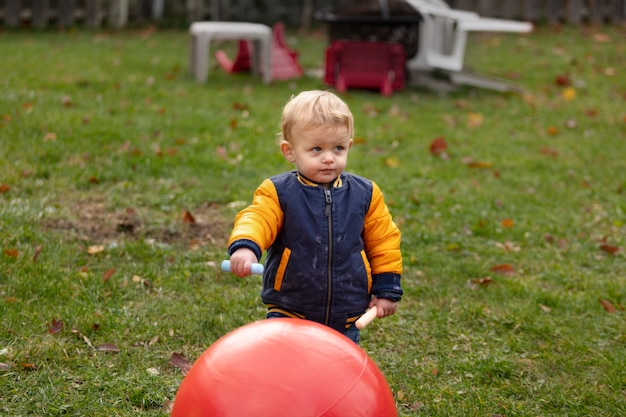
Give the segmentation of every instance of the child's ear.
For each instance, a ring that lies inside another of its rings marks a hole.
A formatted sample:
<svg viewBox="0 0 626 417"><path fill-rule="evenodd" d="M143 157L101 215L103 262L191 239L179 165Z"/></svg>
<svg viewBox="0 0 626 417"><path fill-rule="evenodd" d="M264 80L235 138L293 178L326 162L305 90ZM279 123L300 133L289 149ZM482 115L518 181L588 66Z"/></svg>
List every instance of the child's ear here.
<svg viewBox="0 0 626 417"><path fill-rule="evenodd" d="M283 155L286 159L288 161L293 163L295 160L293 153L293 149L289 142L288 142L284 140L280 142L280 149Z"/></svg>

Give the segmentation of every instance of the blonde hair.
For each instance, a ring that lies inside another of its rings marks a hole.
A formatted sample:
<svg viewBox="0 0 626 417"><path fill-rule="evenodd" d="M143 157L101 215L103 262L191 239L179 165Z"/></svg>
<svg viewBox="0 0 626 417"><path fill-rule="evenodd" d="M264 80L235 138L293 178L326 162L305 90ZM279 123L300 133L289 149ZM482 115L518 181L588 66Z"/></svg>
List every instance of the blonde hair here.
<svg viewBox="0 0 626 417"><path fill-rule="evenodd" d="M288 101L283 110L281 121L281 131L278 135L278 140L290 142L293 140L293 132L295 128L304 129L313 129L324 126L336 127L345 126L351 139L354 134L354 117L347 104L336 95L330 92L319 90L311 90L309 91L304 91L293 97Z"/></svg>

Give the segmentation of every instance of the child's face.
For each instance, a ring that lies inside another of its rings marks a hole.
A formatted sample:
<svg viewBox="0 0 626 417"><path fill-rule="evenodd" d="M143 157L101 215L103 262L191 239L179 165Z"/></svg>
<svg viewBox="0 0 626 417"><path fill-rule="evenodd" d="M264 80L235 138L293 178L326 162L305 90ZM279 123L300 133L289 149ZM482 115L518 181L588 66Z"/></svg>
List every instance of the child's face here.
<svg viewBox="0 0 626 417"><path fill-rule="evenodd" d="M295 164L297 171L314 182L322 184L330 183L342 173L346 167L348 152L352 145L352 141L345 126L324 126L314 129L294 129L292 142L282 141L281 150L286 159Z"/></svg>

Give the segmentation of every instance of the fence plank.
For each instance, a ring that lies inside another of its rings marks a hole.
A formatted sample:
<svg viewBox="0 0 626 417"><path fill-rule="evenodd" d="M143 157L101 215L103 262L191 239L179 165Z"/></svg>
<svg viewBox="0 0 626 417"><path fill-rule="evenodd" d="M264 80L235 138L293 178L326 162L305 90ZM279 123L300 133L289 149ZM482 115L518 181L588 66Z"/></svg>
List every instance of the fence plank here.
<svg viewBox="0 0 626 417"><path fill-rule="evenodd" d="M60 26L69 26L79 22L90 28L100 28L105 21L109 26L121 28L131 19L136 23L158 22L164 20L169 24L188 23L199 20L243 20L261 22L269 24L279 21L302 27L306 26L307 9L319 10L323 7L344 4L358 4L358 0L304 0L300 1L286 0L0 0L0 26L17 27L28 23L35 28L45 28L54 20ZM473 11L487 17L499 17L507 19L520 19L535 22L547 22L553 24L563 22L577 24L588 22L596 24L608 23L619 24L626 20L626 0L445 0L454 9Z"/></svg>
<svg viewBox="0 0 626 417"><path fill-rule="evenodd" d="M502 18L509 19L516 19L520 17L520 6L521 2L514 0L504 0L503 4L501 4L501 14Z"/></svg>
<svg viewBox="0 0 626 417"><path fill-rule="evenodd" d="M5 7L5 13L4 22L7 27L16 27L20 25L21 21L20 15L21 11L21 0L6 0Z"/></svg>
<svg viewBox="0 0 626 417"><path fill-rule="evenodd" d="M537 21L541 15L541 0L524 0L522 4L521 13L521 19L529 21Z"/></svg>
<svg viewBox="0 0 626 417"><path fill-rule="evenodd" d="M626 22L626 0L612 0L611 10L608 15L609 17L609 21L616 24Z"/></svg>
<svg viewBox="0 0 626 417"><path fill-rule="evenodd" d="M45 28L48 24L49 16L49 0L32 0L32 12L31 14L32 18L31 25L36 28L41 29Z"/></svg>
<svg viewBox="0 0 626 417"><path fill-rule="evenodd" d="M186 0L186 9L187 21L191 22L204 20L205 13L204 0Z"/></svg>
<svg viewBox="0 0 626 417"><path fill-rule="evenodd" d="M493 0L479 0L478 2L477 9L475 9L478 13L479 15L492 17L498 15L498 13L494 3L493 4Z"/></svg>
<svg viewBox="0 0 626 417"><path fill-rule="evenodd" d="M566 21L569 23L573 23L578 24L582 22L584 5L583 4L583 0L568 0L567 8Z"/></svg>
<svg viewBox="0 0 626 417"><path fill-rule="evenodd" d="M549 23L554 24L558 23L561 19L562 6L562 0L547 0L545 10L547 19Z"/></svg>
<svg viewBox="0 0 626 417"><path fill-rule="evenodd" d="M74 22L75 0L59 0L58 4L58 8L57 21L60 26L64 27L71 26Z"/></svg>
<svg viewBox="0 0 626 417"><path fill-rule="evenodd" d="M129 0L111 0L109 7L108 21L110 25L116 28L120 28L124 27L127 23L128 18L128 14Z"/></svg>
<svg viewBox="0 0 626 417"><path fill-rule="evenodd" d="M85 7L85 24L88 28L93 29L101 28L102 24L104 15L102 7L104 6L102 0L86 0Z"/></svg>
<svg viewBox="0 0 626 417"><path fill-rule="evenodd" d="M448 1L451 7L458 9L471 11L469 10L476 10L476 6L472 0L457 0L453 2L452 1Z"/></svg>

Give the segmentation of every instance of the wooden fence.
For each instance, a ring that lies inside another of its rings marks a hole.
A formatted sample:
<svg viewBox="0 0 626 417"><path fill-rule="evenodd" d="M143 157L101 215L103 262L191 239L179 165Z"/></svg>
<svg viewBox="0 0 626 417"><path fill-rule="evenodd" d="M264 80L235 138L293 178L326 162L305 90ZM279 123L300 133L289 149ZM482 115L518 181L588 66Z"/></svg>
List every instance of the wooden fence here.
<svg viewBox="0 0 626 417"><path fill-rule="evenodd" d="M8 28L29 27L42 29L47 28L82 26L89 28L111 27L116 28L149 23L183 27L194 21L203 20L236 20L262 22L270 24L281 21L293 26L308 26L313 20L313 11L340 3L340 0L144 0L0 0L0 25ZM537 23L569 23L620 24L626 22L626 0L448 0L448 4L453 8L476 11L483 16L525 20Z"/></svg>

